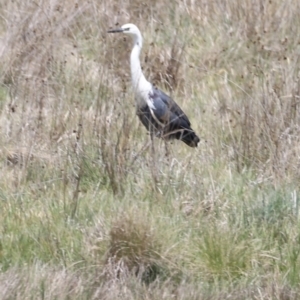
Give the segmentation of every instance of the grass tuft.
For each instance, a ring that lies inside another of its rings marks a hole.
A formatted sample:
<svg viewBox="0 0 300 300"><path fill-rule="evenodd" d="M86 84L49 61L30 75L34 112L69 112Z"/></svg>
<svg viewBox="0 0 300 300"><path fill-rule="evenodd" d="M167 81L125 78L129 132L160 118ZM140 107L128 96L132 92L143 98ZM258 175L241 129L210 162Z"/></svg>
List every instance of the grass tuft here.
<svg viewBox="0 0 300 300"><path fill-rule="evenodd" d="M141 218L141 216L136 217L134 214L130 215L127 214L119 216L111 228L110 233L110 244L106 260L111 269L112 264L117 269L116 274L118 277L120 273L126 273L134 274L142 279L142 281L149 283L156 279L157 275L162 275L164 262L161 256L161 246L153 231L147 218Z"/></svg>

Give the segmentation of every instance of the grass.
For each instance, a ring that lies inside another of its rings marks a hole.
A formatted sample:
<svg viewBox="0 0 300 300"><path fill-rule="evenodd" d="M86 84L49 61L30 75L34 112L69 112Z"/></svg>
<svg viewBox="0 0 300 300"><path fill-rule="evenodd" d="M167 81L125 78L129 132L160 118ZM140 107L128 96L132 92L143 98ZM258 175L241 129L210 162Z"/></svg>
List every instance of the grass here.
<svg viewBox="0 0 300 300"><path fill-rule="evenodd" d="M7 2L0 0L0 54L1 58L0 89L0 299L297 299L299 292L300 248L299 225L299 21L299 4L296 0L260 2L256 1L191 1L168 3L158 0L143 4L138 1L89 1L85 3L52 0ZM129 58L131 43L121 35L107 35L105 30L129 22L136 23L144 35L144 46L141 58L146 77L174 97L189 117L193 127L201 139L198 149L192 149L177 141L170 143L155 139L153 152L148 146L150 138L136 117L130 79Z"/></svg>

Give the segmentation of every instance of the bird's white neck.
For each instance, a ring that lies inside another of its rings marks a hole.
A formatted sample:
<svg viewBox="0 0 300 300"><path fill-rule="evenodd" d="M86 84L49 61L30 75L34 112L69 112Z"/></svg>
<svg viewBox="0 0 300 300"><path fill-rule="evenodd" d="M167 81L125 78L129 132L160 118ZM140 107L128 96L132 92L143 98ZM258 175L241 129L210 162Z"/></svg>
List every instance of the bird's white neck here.
<svg viewBox="0 0 300 300"><path fill-rule="evenodd" d="M140 36L141 37L136 37L134 40L134 45L131 54L130 58L131 72L132 82L135 95L139 97L140 99L143 95L141 94L148 93L151 88L151 84L147 81L142 71L139 57L142 46L142 37Z"/></svg>

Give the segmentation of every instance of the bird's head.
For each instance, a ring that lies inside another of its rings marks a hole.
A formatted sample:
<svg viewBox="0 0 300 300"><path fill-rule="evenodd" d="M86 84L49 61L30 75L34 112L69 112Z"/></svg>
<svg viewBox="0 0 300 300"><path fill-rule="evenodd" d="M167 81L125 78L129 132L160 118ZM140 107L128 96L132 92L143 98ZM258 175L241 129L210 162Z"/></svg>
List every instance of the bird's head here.
<svg viewBox="0 0 300 300"><path fill-rule="evenodd" d="M123 33L132 37L134 41L139 42L137 41L141 41L142 43L142 38L141 33L137 26L133 24L129 23L124 25L119 28L114 29L106 31L109 33Z"/></svg>

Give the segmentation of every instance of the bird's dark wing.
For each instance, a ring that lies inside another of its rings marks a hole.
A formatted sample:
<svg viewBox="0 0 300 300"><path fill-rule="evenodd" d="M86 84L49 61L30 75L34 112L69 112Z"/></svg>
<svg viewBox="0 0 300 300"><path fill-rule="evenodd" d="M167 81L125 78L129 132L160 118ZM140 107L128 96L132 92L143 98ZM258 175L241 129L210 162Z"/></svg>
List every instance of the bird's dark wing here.
<svg viewBox="0 0 300 300"><path fill-rule="evenodd" d="M149 93L149 97L154 107L150 107L147 103L137 108L137 113L141 121L148 131L167 140L174 139L182 140L185 143L191 147L197 147L197 145L200 140L193 130L190 126L191 125L187 117L180 107L168 96L163 92L153 87L152 91Z"/></svg>
<svg viewBox="0 0 300 300"><path fill-rule="evenodd" d="M155 110L152 111L157 119L166 126L168 122L171 126L171 123L177 123L177 126L184 128L185 127L190 127L190 122L186 115L173 99L167 95L162 91L158 89L153 87L153 88L149 96L153 103Z"/></svg>

